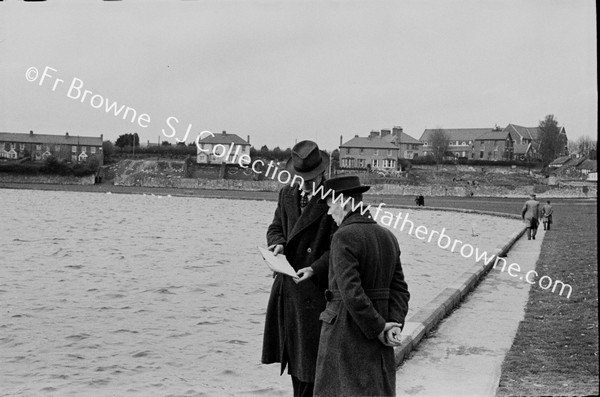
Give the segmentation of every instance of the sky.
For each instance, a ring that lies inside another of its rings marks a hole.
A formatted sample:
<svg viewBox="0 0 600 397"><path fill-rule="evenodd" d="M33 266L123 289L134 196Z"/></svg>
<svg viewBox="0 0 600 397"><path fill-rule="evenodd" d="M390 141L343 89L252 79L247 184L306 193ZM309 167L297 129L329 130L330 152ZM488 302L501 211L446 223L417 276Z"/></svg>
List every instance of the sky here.
<svg viewBox="0 0 600 397"><path fill-rule="evenodd" d="M120 134L138 132L141 142L182 141L191 142L203 131L236 133L254 146L287 148L304 139L315 140L322 149L333 150L356 135L367 136L370 131L401 126L406 133L418 139L426 128L482 128L515 124L533 128L552 113L571 139L597 136L597 96L596 9L592 0L420 0L410 1L135 0L109 1L93 0L50 0L36 3L6 0L0 3L0 131L99 136L114 142ZM114 114L122 105L132 110Z"/></svg>

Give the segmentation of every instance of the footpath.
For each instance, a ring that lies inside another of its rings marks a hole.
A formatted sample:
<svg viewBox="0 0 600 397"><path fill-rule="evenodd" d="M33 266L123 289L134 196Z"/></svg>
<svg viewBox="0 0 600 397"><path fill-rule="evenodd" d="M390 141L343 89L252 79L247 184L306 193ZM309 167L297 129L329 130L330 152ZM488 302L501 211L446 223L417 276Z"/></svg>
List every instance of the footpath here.
<svg viewBox="0 0 600 397"><path fill-rule="evenodd" d="M500 377L502 364L505 356L510 349L520 321L524 318L524 311L528 298L530 286L524 279L510 276L498 269L491 269L475 290L470 293L456 310L439 324L410 354L397 371L397 395L410 396L495 396ZM528 240L524 234L512 247L505 258L509 264L518 263L523 274L534 269L540 253L545 231L540 226L535 240Z"/></svg>

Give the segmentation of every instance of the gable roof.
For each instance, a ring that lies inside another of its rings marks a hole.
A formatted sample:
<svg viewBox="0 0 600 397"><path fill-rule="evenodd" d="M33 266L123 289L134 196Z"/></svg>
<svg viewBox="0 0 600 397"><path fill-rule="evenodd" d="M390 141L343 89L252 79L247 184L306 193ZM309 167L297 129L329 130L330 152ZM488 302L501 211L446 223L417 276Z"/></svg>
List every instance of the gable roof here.
<svg viewBox="0 0 600 397"><path fill-rule="evenodd" d="M383 137L382 139L388 142L392 143L396 142L400 144L416 144L423 145L423 142L422 142L403 132L400 132L400 136L399 136L397 141L394 139L398 136L397 135L389 134Z"/></svg>
<svg viewBox="0 0 600 397"><path fill-rule="evenodd" d="M378 136L372 137L361 137L355 136L355 137L339 146L342 148L363 148L382 149L399 150L399 147L390 142L385 139Z"/></svg>
<svg viewBox="0 0 600 397"><path fill-rule="evenodd" d="M474 140L506 140L507 138L510 134L510 132L505 129L499 130L495 129L485 133Z"/></svg>
<svg viewBox="0 0 600 397"><path fill-rule="evenodd" d="M585 159L584 161L580 163L577 167L579 169L583 169L588 170L591 172L597 172L597 160L595 160Z"/></svg>
<svg viewBox="0 0 600 397"><path fill-rule="evenodd" d="M199 143L214 144L225 144L229 145L233 143L239 145L251 145L246 141L244 140L236 134L227 133L223 132L219 134L213 134L214 136L209 135L199 140Z"/></svg>
<svg viewBox="0 0 600 397"><path fill-rule="evenodd" d="M18 143L41 144L60 144L69 145L92 146L102 146L102 136L97 137L70 135L58 135L30 133L18 133L0 132L0 142Z"/></svg>
<svg viewBox="0 0 600 397"><path fill-rule="evenodd" d="M441 129L448 137L452 141L465 141L474 140L483 135L493 130L490 128L464 128L462 129ZM419 140L423 142L429 142L431 134L438 129L425 129Z"/></svg>

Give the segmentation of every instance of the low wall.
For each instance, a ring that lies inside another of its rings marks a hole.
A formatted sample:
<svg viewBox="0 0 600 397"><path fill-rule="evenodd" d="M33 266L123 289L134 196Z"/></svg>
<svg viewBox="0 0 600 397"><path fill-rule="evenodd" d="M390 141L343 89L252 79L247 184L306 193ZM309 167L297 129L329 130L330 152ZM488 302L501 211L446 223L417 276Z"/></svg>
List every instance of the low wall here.
<svg viewBox="0 0 600 397"><path fill-rule="evenodd" d="M472 187L456 186L447 187L439 185L416 186L410 185L375 184L371 188L368 194L388 194L404 196L412 196L423 195L427 197L439 197L443 196L466 197L471 196L471 191L474 197L505 197L524 198L535 192L539 198L597 198L597 188L593 187L565 186L549 186L543 185L523 186L512 189L507 187L491 186L476 186ZM163 187L193 189L236 190L259 191L279 191L284 185L275 180L251 181L246 180L189 178L171 177L162 177L131 175L123 175L115 177L114 184L124 186Z"/></svg>
<svg viewBox="0 0 600 397"><path fill-rule="evenodd" d="M413 169L436 170L440 171L459 172L477 172L481 173L482 171L486 173L511 174L517 173L524 174L528 174L530 170L534 171L540 168L537 164L530 167L526 166L515 166L515 169L510 166L478 165L458 164L455 165L451 164L442 164L438 166L434 165L413 164Z"/></svg>
<svg viewBox="0 0 600 397"><path fill-rule="evenodd" d="M90 175L81 177L71 176L49 175L21 175L9 173L0 173L0 182L13 183L49 184L68 185L93 185L95 182L95 175Z"/></svg>
<svg viewBox="0 0 600 397"><path fill-rule="evenodd" d="M387 194L411 196L423 195L431 197L450 196L466 197L470 196L479 197L512 197L519 198L526 197L533 192L540 198L550 198L554 197L563 198L597 198L597 187L587 186L550 186L544 185L522 186L512 188L500 186L457 186L429 185L423 186L382 184L384 185L375 185L370 189L369 193L374 194Z"/></svg>
<svg viewBox="0 0 600 397"><path fill-rule="evenodd" d="M114 178L114 185L127 186L158 187L164 187L188 189L236 190L255 191L278 191L283 185L277 181L271 180L257 181L226 179L211 179L189 178L167 177L147 177L125 176L121 175Z"/></svg>

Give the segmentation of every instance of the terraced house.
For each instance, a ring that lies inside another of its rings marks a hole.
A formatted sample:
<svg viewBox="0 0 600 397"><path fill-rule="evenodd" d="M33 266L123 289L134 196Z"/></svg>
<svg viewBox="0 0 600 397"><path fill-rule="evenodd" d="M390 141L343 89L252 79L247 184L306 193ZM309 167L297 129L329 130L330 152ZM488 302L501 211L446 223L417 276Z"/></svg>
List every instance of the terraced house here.
<svg viewBox="0 0 600 397"><path fill-rule="evenodd" d="M31 131L28 133L18 133L0 132L0 159L11 159L15 160L29 158L33 161L42 161L52 156L67 162L84 162L88 161L92 158L96 158L101 166L103 163L103 153L102 149L103 135L98 137L82 136L74 136L67 133L63 135L38 134Z"/></svg>
<svg viewBox="0 0 600 397"><path fill-rule="evenodd" d="M403 132L402 127L394 127L391 129L374 130L366 137L361 137L358 135L343 144L343 137L340 137L340 168L346 168L362 169L395 170L399 169L399 159L411 159L418 155L423 144L419 141Z"/></svg>

